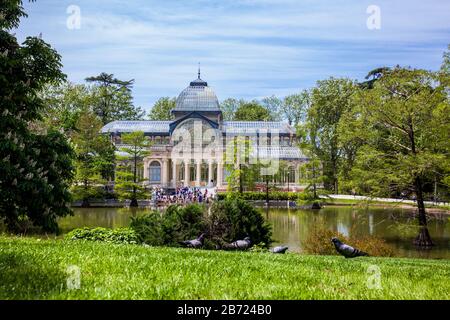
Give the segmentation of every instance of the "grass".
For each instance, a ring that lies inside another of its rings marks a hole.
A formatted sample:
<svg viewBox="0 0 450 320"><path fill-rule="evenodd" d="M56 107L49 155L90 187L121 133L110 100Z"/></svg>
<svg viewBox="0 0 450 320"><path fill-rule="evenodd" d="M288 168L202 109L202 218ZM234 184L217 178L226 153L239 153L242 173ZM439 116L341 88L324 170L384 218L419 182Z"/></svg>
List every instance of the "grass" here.
<svg viewBox="0 0 450 320"><path fill-rule="evenodd" d="M0 299L448 299L450 291L450 261L388 258L367 258L347 259L337 256L312 256L292 254L280 255L265 253L237 252L226 252L170 248L145 247L136 245L121 245L93 242L54 240L45 240L0 236ZM77 290L68 290L66 269L71 265L79 266L81 273L81 287ZM381 273L381 289L367 289L368 269L371 265L379 266Z"/></svg>

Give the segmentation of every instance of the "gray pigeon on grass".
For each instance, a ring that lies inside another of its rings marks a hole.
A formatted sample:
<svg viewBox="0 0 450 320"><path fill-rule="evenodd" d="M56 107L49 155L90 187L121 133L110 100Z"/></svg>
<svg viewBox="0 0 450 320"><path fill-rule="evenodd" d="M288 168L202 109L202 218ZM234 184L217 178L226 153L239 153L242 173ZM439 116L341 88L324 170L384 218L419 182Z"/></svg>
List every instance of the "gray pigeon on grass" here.
<svg viewBox="0 0 450 320"><path fill-rule="evenodd" d="M202 233L197 239L190 240L186 240L179 243L183 245L184 245L189 248L199 248L203 246L203 241L205 236L206 235Z"/></svg>
<svg viewBox="0 0 450 320"><path fill-rule="evenodd" d="M287 251L288 247L286 246L277 246L271 249L272 254L273 253L278 254L283 254Z"/></svg>
<svg viewBox="0 0 450 320"><path fill-rule="evenodd" d="M242 240L238 240L233 242L229 244L224 244L222 247L223 249L228 250L245 250L251 247L251 242L250 237L247 237Z"/></svg>
<svg viewBox="0 0 450 320"><path fill-rule="evenodd" d="M368 254L364 252L350 246L341 242L340 240L336 238L332 238L332 240L331 240L335 247L337 252L342 255L346 258L352 258L360 256L368 256Z"/></svg>

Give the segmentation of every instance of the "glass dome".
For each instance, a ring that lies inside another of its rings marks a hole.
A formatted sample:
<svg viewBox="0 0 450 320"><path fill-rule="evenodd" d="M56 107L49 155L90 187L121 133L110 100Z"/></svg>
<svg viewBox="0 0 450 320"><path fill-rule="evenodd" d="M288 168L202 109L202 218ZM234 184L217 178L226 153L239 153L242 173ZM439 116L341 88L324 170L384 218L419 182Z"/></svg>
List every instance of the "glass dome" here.
<svg viewBox="0 0 450 320"><path fill-rule="evenodd" d="M208 87L207 82L203 81L199 76L199 78L191 82L189 87L186 88L181 92L176 101L176 106L174 111L220 111L219 107L219 103L217 97L212 89Z"/></svg>

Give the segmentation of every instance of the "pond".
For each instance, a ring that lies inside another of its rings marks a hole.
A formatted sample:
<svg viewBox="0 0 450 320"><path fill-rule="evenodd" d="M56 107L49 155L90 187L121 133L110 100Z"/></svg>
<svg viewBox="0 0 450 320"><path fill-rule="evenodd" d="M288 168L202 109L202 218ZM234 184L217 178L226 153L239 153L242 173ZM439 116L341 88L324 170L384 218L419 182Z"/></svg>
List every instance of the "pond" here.
<svg viewBox="0 0 450 320"><path fill-rule="evenodd" d="M395 208L391 209L376 208L362 209L347 207L330 206L319 210L301 210L271 209L267 212L262 209L265 216L272 226L274 244L287 244L290 251L302 253L302 245L315 224L323 223L330 229L348 235L351 231L360 234L370 234L383 238L394 247L398 256L443 259L450 259L450 216L443 215L440 219L433 218L429 223L429 231L436 246L430 250L418 250L411 244L416 232L412 225L415 221L412 210ZM128 226L130 217L148 212L149 209L105 208L74 208L74 216L66 217L58 222L64 232L81 227L105 227L114 228Z"/></svg>

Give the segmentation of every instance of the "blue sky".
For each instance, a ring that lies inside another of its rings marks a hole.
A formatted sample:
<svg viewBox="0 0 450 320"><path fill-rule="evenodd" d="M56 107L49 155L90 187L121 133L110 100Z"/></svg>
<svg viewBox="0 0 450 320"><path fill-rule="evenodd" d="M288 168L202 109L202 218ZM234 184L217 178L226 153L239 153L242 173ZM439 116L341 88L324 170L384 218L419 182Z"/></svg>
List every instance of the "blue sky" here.
<svg viewBox="0 0 450 320"><path fill-rule="evenodd" d="M124 0L39 0L32 4L25 0L24 4L29 17L23 20L16 33L21 42L27 36L42 33L43 39L51 44L62 56L64 71L71 82L82 83L86 77L104 72L111 73L122 80L135 79L134 98L135 104L148 110L160 96L177 96L196 76L198 61L202 66L202 76L214 89L220 101L228 97L250 99L273 95L281 97L314 86L316 81L330 77L346 77L362 80L368 71L380 66L402 65L435 70L440 66L443 52L450 42L450 0L398 0L394 1L336 0L331 1L311 0L235 0L231 1L197 0L182 1ZM381 10L381 30L368 30L366 23L369 15L366 11L369 5L377 5ZM80 29L69 29L66 23L69 16L67 9L72 4L81 9Z"/></svg>

